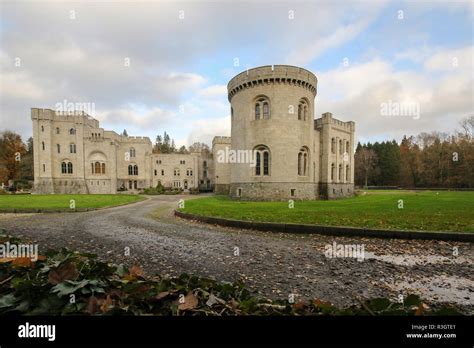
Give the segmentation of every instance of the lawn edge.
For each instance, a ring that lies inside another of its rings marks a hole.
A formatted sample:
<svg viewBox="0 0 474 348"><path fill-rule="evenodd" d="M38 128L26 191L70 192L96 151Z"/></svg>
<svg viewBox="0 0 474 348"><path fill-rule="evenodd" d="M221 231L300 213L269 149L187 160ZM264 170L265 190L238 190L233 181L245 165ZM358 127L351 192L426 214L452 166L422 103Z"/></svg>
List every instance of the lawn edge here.
<svg viewBox="0 0 474 348"><path fill-rule="evenodd" d="M397 230L372 229L368 228L337 226L304 224L282 223L258 222L197 215L175 210L174 215L180 218L228 227L240 228L244 229L275 232L280 233L292 233L315 234L342 236L353 236L383 238L404 239L413 239L434 240L453 241L474 243L474 234L461 232L433 231Z"/></svg>
<svg viewBox="0 0 474 348"><path fill-rule="evenodd" d="M115 208L138 203L143 202L151 198L145 196L139 195L143 198L133 202L129 202L115 205L107 206L96 208L87 208L65 209L41 209L31 208L23 209L19 208L7 209L0 209L0 214L18 214L41 213L74 213L103 210Z"/></svg>

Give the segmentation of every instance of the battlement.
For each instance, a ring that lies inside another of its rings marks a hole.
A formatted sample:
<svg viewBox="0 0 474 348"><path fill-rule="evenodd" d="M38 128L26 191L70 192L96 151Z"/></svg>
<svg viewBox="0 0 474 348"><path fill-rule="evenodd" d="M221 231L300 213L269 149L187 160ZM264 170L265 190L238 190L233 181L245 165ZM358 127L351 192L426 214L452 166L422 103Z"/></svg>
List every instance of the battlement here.
<svg viewBox="0 0 474 348"><path fill-rule="evenodd" d="M227 87L229 102L235 94L244 89L260 85L266 85L275 83L280 84L289 84L308 89L316 96L317 90L317 77L311 72L303 68L287 65L271 65L252 68L240 73L230 80Z"/></svg>
<svg viewBox="0 0 474 348"><path fill-rule="evenodd" d="M119 141L121 142L138 143L142 143L151 144L151 141L149 137L141 136L128 136L120 135L120 137Z"/></svg>
<svg viewBox="0 0 474 348"><path fill-rule="evenodd" d="M315 129L318 129L324 127L324 125L329 125L337 127L337 128L352 132L356 131L355 130L355 124L353 121L349 121L345 122L334 118L333 117L332 113L328 112L324 113L323 113L321 118L315 119L315 124L314 122Z"/></svg>
<svg viewBox="0 0 474 348"><path fill-rule="evenodd" d="M216 136L213 138L212 145L213 147L216 144L231 144L231 137L223 136Z"/></svg>
<svg viewBox="0 0 474 348"><path fill-rule="evenodd" d="M77 124L84 124L94 128L99 128L99 121L94 118L86 113L82 111L73 111L75 112L67 111L58 111L51 109L35 108L31 108L31 119L34 120L57 121L62 122L73 122Z"/></svg>

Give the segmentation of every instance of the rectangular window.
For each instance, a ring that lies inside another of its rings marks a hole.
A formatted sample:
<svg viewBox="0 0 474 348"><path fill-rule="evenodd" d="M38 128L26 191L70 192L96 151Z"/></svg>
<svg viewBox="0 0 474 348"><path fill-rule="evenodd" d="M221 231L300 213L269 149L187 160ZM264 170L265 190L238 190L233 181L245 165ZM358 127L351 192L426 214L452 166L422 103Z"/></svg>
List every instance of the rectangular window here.
<svg viewBox="0 0 474 348"><path fill-rule="evenodd" d="M161 175L164 176L165 175L164 170L161 170Z"/></svg>
<svg viewBox="0 0 474 348"><path fill-rule="evenodd" d="M237 197L241 197L242 193L242 189L240 188L238 188L237 191Z"/></svg>
<svg viewBox="0 0 474 348"><path fill-rule="evenodd" d="M60 153L60 144L57 144L57 153Z"/></svg>
<svg viewBox="0 0 474 348"><path fill-rule="evenodd" d="M295 196L295 191L297 190L293 189L290 189L290 196L293 197Z"/></svg>
<svg viewBox="0 0 474 348"><path fill-rule="evenodd" d="M269 175L269 156L268 152L264 152L264 161L263 165L264 169L263 168L264 172L263 175Z"/></svg>

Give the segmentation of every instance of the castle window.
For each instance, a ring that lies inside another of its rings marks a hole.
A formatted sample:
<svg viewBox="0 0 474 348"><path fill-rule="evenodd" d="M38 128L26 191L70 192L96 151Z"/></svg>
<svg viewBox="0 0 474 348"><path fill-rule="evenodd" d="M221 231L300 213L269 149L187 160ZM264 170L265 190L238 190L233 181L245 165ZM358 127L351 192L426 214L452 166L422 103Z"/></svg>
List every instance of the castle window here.
<svg viewBox="0 0 474 348"><path fill-rule="evenodd" d="M60 153L60 144L57 144L57 153Z"/></svg>
<svg viewBox="0 0 474 348"><path fill-rule="evenodd" d="M264 97L258 97L255 102L255 120L259 120L261 115L261 112L263 112L263 118L265 119L269 119L270 117L270 104L268 98L263 96Z"/></svg>
<svg viewBox="0 0 474 348"><path fill-rule="evenodd" d="M207 177L207 172L205 169L203 172L203 177Z"/></svg>
<svg viewBox="0 0 474 348"><path fill-rule="evenodd" d="M270 172L270 153L268 147L262 145L260 146L259 146L254 150L256 154L256 158L255 175L258 176L265 175L263 176L268 176Z"/></svg>
<svg viewBox="0 0 474 348"><path fill-rule="evenodd" d="M70 143L70 153L76 153L76 146L73 142L71 145Z"/></svg>
<svg viewBox="0 0 474 348"><path fill-rule="evenodd" d="M163 162L161 160L157 160L156 162L157 164L161 164Z"/></svg>
<svg viewBox="0 0 474 348"><path fill-rule="evenodd" d="M58 126L56 129L56 134L60 134L60 129Z"/></svg>
<svg viewBox="0 0 474 348"><path fill-rule="evenodd" d="M41 131L44 132L44 126L42 124L41 129Z"/></svg>
<svg viewBox="0 0 474 348"><path fill-rule="evenodd" d="M69 134L72 135L76 134L76 132L74 128L70 128L72 129L69 129Z"/></svg>
<svg viewBox="0 0 474 348"><path fill-rule="evenodd" d="M188 168L186 171L186 175L188 176L192 176L193 174L193 172L191 168Z"/></svg>
<svg viewBox="0 0 474 348"><path fill-rule="evenodd" d="M333 162L331 165L331 181L334 181L335 177L335 165Z"/></svg>
<svg viewBox="0 0 474 348"><path fill-rule="evenodd" d="M269 104L266 102L264 102L263 105L263 117L264 119L268 119L269 117Z"/></svg>
<svg viewBox="0 0 474 348"><path fill-rule="evenodd" d="M203 161L203 167L207 167L207 161Z"/></svg>
<svg viewBox="0 0 474 348"><path fill-rule="evenodd" d="M45 148L45 144L46 143L42 142L42 149L44 152Z"/></svg>
<svg viewBox="0 0 474 348"><path fill-rule="evenodd" d="M138 175L138 166L136 165L129 165L128 168L128 175Z"/></svg>
<svg viewBox="0 0 474 348"><path fill-rule="evenodd" d="M174 176L180 176L180 169L179 168L175 168L174 171Z"/></svg>
<svg viewBox="0 0 474 348"><path fill-rule="evenodd" d="M336 152L335 148L336 146L336 142L335 138L332 138L331 141L331 152L334 153Z"/></svg>
<svg viewBox="0 0 474 348"><path fill-rule="evenodd" d="M341 139L339 141L339 151L342 156L343 153L343 149L344 151L343 147L343 143Z"/></svg>
<svg viewBox="0 0 474 348"><path fill-rule="evenodd" d="M306 147L302 147L304 148L301 148L298 154L298 175L301 176L307 176L308 174L308 166L309 160L308 151Z"/></svg>
<svg viewBox="0 0 474 348"><path fill-rule="evenodd" d="M61 165L61 173L64 174L72 174L73 172L73 166L71 162L62 162Z"/></svg>
<svg viewBox="0 0 474 348"><path fill-rule="evenodd" d="M45 168L45 164L43 164L43 172L45 172L46 166Z"/></svg>
<svg viewBox="0 0 474 348"><path fill-rule="evenodd" d="M105 167L106 167L105 163L103 163L101 164L102 174L105 174Z"/></svg>
<svg viewBox="0 0 474 348"><path fill-rule="evenodd" d="M154 173L154 175L157 176L157 170L155 168Z"/></svg>
<svg viewBox="0 0 474 348"><path fill-rule="evenodd" d="M132 146L129 151L130 157L136 157L136 152L134 148Z"/></svg>
<svg viewBox="0 0 474 348"><path fill-rule="evenodd" d="M185 160L180 160L180 164L185 164Z"/></svg>
<svg viewBox="0 0 474 348"><path fill-rule="evenodd" d="M129 189L132 189L132 181L129 181Z"/></svg>
<svg viewBox="0 0 474 348"><path fill-rule="evenodd" d="M299 102L298 109L298 120L302 120L306 121L307 120L308 108L308 103L305 99L301 99Z"/></svg>
<svg viewBox="0 0 474 348"><path fill-rule="evenodd" d="M339 164L339 168L338 177L339 182L341 182L343 177L343 168L342 164Z"/></svg>
<svg viewBox="0 0 474 348"><path fill-rule="evenodd" d="M350 145L349 147L349 141L346 141L346 152L349 153L350 148L349 150Z"/></svg>
<svg viewBox="0 0 474 348"><path fill-rule="evenodd" d="M349 165L346 165L346 174L345 172L346 180L345 178L346 182L349 182L349 178L350 170Z"/></svg>
<svg viewBox="0 0 474 348"><path fill-rule="evenodd" d="M293 189L290 189L290 195L291 197L295 197L295 191L297 190Z"/></svg>
<svg viewBox="0 0 474 348"><path fill-rule="evenodd" d="M161 175L164 176L165 174L164 170L161 170Z"/></svg>
<svg viewBox="0 0 474 348"><path fill-rule="evenodd" d="M237 197L241 197L242 195L242 190L243 189L239 188L237 190Z"/></svg>

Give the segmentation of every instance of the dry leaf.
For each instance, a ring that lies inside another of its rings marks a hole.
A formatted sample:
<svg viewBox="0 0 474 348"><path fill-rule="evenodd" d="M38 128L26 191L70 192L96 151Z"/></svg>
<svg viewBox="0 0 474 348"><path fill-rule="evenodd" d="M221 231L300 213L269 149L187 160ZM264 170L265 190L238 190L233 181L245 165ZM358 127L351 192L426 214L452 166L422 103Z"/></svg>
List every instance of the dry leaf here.
<svg viewBox="0 0 474 348"><path fill-rule="evenodd" d="M105 300L104 299L100 307L101 312L104 313L110 310L111 305L112 307L113 302L109 294L108 294Z"/></svg>
<svg viewBox="0 0 474 348"><path fill-rule="evenodd" d="M98 301L96 297L95 296L91 296L88 300L85 310L85 312L92 315L96 313L98 310Z"/></svg>
<svg viewBox="0 0 474 348"><path fill-rule="evenodd" d="M141 277L145 274L144 273L143 269L139 266L133 265L129 270L129 275L133 276L134 277Z"/></svg>
<svg viewBox="0 0 474 348"><path fill-rule="evenodd" d="M179 303L179 300L178 301L179 304L178 307L179 310L186 310L193 309L197 307L199 302L198 300L191 291L184 297L184 303Z"/></svg>
<svg viewBox="0 0 474 348"><path fill-rule="evenodd" d="M34 264L31 258L25 257L19 257L17 258L16 258L12 261L12 265L20 267L32 267Z"/></svg>
<svg viewBox="0 0 474 348"><path fill-rule="evenodd" d="M48 282L54 285L58 284L66 280L70 280L74 279L78 276L79 272L78 272L76 267L75 264L71 263L65 263L56 268L51 270L48 275Z"/></svg>

